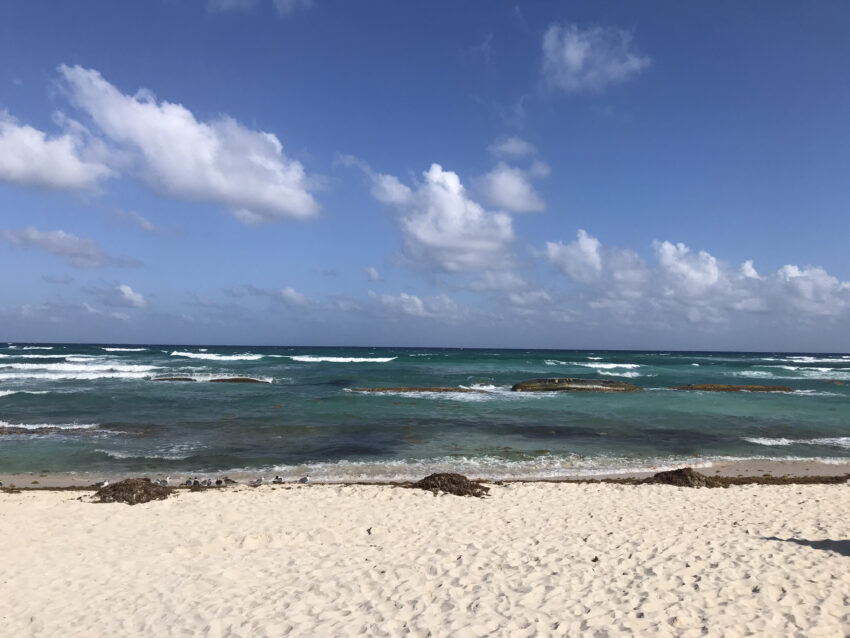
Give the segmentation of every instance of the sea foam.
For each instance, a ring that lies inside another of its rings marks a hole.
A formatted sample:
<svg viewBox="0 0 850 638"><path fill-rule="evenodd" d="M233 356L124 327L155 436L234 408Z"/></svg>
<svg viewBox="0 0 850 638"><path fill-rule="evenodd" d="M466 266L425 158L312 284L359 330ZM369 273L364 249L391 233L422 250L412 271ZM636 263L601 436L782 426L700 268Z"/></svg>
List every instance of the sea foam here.
<svg viewBox="0 0 850 638"><path fill-rule="evenodd" d="M398 357L342 357L322 356L300 355L286 357L292 360L298 362L317 363L321 362L336 363L386 363L394 360Z"/></svg>
<svg viewBox="0 0 850 638"><path fill-rule="evenodd" d="M194 359L217 361L252 361L262 359L264 355L248 353L232 355L224 355L212 353L200 352L172 351L169 356L176 356Z"/></svg>

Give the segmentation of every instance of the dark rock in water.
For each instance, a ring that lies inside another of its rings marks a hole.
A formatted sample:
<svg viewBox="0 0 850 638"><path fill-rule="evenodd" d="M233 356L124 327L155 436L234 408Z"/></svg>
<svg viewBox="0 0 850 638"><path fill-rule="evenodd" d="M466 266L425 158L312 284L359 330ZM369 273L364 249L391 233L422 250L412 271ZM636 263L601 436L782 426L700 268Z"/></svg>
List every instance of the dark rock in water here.
<svg viewBox="0 0 850 638"><path fill-rule="evenodd" d="M462 387L429 386L427 387L387 387L365 388L354 388L350 390L354 392L375 393L422 393L426 392L441 393L455 393L453 392L466 393L481 392L483 391L470 388Z"/></svg>
<svg viewBox="0 0 850 638"><path fill-rule="evenodd" d="M470 480L462 475L454 473L434 473L413 484L410 487L431 491L436 495L439 491L460 496L466 496L483 497L489 492L489 488L477 482Z"/></svg>
<svg viewBox="0 0 850 638"><path fill-rule="evenodd" d="M195 382L196 380L191 377L159 377L152 380L155 381L165 381L186 382Z"/></svg>
<svg viewBox="0 0 850 638"><path fill-rule="evenodd" d="M231 378L220 378L210 379L209 382L214 383L265 383L267 384L271 382L269 381L254 378L244 377L233 377Z"/></svg>
<svg viewBox="0 0 850 638"><path fill-rule="evenodd" d="M712 391L715 392L737 392L741 391L754 392L792 392L792 388L785 386L740 385L714 384L693 384L691 385L677 386L672 389L679 390Z"/></svg>
<svg viewBox="0 0 850 638"><path fill-rule="evenodd" d="M561 378L546 378L542 379L534 379L522 381L512 386L512 392L546 392L557 391L580 392L588 391L593 392L633 392L643 390L638 386L620 381L605 379Z"/></svg>
<svg viewBox="0 0 850 638"><path fill-rule="evenodd" d="M657 473L651 477L645 479L640 483L647 484L660 484L671 485L681 487L715 487L719 486L715 480L700 473L689 467Z"/></svg>
<svg viewBox="0 0 850 638"><path fill-rule="evenodd" d="M146 478L132 478L108 484L98 490L95 495L99 503L107 503L118 502L133 505L154 500L165 500L174 489L156 484Z"/></svg>

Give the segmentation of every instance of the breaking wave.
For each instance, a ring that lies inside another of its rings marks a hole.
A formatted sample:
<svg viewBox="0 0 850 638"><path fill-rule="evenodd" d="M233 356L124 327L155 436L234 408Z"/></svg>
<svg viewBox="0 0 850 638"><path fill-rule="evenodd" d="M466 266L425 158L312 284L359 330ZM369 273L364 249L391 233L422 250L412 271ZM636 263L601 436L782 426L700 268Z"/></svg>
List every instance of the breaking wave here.
<svg viewBox="0 0 850 638"><path fill-rule="evenodd" d="M335 363L386 363L394 360L398 357L344 357L322 356L299 355L285 357L294 361L312 363L324 362Z"/></svg>
<svg viewBox="0 0 850 638"><path fill-rule="evenodd" d="M248 353L232 355L224 355L212 353L198 352L172 351L169 356L176 356L195 359L218 361L252 361L262 359L264 355Z"/></svg>

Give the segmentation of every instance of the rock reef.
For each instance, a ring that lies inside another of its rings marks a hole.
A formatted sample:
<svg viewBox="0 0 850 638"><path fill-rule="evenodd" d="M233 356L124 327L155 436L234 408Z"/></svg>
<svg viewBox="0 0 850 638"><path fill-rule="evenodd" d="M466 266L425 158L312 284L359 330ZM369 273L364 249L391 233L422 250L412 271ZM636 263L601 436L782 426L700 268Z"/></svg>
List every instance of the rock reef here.
<svg viewBox="0 0 850 638"><path fill-rule="evenodd" d="M604 379L558 378L544 378L521 381L513 385L511 390L515 392L550 392L554 391L567 392L633 392L643 390L638 386L620 381Z"/></svg>
<svg viewBox="0 0 850 638"><path fill-rule="evenodd" d="M753 392L792 392L792 388L785 386L741 385L713 384L691 384L693 385L676 386L672 389L679 390L710 391L715 392L738 392L742 391Z"/></svg>

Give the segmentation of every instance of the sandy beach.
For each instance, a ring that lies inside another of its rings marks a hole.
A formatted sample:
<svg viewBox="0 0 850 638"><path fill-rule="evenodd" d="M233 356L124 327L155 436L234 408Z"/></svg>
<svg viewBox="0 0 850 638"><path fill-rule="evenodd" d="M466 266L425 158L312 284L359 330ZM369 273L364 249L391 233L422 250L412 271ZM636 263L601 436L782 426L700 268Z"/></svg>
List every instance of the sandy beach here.
<svg viewBox="0 0 850 638"><path fill-rule="evenodd" d="M42 491L0 492L0 622L7 636L350 636L549 636L844 636L850 634L850 485L737 486L724 489L696 489L649 485L513 483L493 486L487 499L465 498L383 485L328 485L241 487L192 493L183 489L167 500L133 506L90 503L90 492Z"/></svg>

